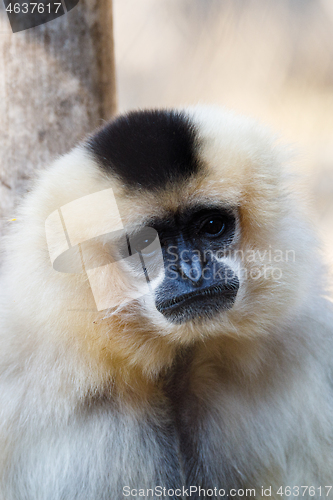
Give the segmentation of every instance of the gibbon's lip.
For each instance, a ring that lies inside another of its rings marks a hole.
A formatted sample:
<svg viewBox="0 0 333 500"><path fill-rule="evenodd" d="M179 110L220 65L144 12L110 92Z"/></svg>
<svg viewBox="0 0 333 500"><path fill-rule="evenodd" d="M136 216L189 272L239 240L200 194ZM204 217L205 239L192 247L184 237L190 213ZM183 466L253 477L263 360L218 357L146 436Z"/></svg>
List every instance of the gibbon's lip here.
<svg viewBox="0 0 333 500"><path fill-rule="evenodd" d="M179 296L163 302L157 303L156 306L157 310L162 313L170 312L192 302L197 301L202 298L205 303L207 299L219 295L223 295L226 300L229 301L235 298L239 287L239 280L235 278L229 282L219 285L212 286L202 290L198 290L185 294Z"/></svg>

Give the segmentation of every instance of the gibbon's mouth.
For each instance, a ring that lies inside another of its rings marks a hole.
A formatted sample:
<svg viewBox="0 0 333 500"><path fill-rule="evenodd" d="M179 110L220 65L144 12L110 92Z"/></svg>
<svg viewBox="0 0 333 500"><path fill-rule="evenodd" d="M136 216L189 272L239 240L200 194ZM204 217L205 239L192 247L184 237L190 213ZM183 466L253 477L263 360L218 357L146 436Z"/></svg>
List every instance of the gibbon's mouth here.
<svg viewBox="0 0 333 500"><path fill-rule="evenodd" d="M226 283L187 293L162 302L156 303L157 310L173 322L180 323L191 320L198 316L208 318L219 312L223 309L229 309L234 303L239 287L239 280L235 278Z"/></svg>

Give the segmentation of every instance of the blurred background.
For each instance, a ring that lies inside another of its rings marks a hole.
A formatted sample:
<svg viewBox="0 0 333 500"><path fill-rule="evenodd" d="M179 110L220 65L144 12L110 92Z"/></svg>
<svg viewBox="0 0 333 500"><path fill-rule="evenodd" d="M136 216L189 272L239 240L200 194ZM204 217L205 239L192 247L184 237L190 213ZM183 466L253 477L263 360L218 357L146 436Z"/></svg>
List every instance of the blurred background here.
<svg viewBox="0 0 333 500"><path fill-rule="evenodd" d="M320 230L324 252L333 268L333 0L114 0L114 31L119 111L155 106L174 106L199 103L216 103L255 117L266 123L282 137L296 152L296 168L302 172L312 203L312 215Z"/></svg>

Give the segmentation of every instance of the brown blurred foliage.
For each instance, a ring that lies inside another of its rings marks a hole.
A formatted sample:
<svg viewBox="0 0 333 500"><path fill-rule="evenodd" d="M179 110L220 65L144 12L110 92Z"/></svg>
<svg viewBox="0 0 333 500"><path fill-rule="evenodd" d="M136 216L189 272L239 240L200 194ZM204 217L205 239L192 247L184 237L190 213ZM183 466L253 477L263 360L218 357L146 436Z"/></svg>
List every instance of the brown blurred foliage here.
<svg viewBox="0 0 333 500"><path fill-rule="evenodd" d="M117 72L120 111L138 107L167 106L201 103L217 103L256 117L265 122L296 150L298 158L297 166L305 175L309 193L313 202L313 217L321 232L328 258L333 264L333 0L114 0L114 10Z"/></svg>

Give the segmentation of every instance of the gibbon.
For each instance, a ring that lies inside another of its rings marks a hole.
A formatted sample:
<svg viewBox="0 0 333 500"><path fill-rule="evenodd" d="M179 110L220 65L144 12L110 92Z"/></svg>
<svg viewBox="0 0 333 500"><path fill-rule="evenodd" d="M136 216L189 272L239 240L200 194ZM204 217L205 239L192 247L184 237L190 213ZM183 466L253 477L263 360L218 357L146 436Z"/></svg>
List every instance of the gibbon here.
<svg viewBox="0 0 333 500"><path fill-rule="evenodd" d="M305 209L290 176L288 154L265 127L225 109L201 106L183 109L134 111L113 120L42 172L21 204L6 236L0 285L0 500L119 500L125 498L317 498L333 498L333 320L325 284L327 277Z"/></svg>

